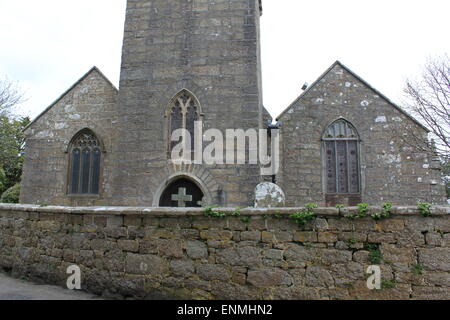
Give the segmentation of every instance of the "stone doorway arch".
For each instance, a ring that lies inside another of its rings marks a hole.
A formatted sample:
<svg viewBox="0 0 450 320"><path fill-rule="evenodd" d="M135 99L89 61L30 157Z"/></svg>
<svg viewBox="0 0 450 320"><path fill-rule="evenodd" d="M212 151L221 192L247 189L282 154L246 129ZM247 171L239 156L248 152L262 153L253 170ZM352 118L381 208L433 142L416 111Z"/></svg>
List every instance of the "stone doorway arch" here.
<svg viewBox="0 0 450 320"><path fill-rule="evenodd" d="M195 177L188 174L183 174L179 175L174 175L170 177L160 186L155 194L153 202L153 207L203 207L211 203L211 195L206 185L202 181Z"/></svg>
<svg viewBox="0 0 450 320"><path fill-rule="evenodd" d="M176 180L169 184L163 192L160 198L159 207L201 207L203 202L204 194L201 190L195 183L190 180L185 178L181 178Z"/></svg>

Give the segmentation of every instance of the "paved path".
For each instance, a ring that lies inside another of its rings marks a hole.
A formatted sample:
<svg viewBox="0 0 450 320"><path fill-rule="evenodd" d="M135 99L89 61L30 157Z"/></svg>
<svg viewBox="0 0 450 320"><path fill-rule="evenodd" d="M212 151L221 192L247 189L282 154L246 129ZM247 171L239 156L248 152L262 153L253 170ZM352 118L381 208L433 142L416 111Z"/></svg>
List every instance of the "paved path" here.
<svg viewBox="0 0 450 320"><path fill-rule="evenodd" d="M12 278L1 273L0 274L0 300L90 300L99 299L97 296L79 291L71 291L60 287L47 285L40 285L25 281Z"/></svg>

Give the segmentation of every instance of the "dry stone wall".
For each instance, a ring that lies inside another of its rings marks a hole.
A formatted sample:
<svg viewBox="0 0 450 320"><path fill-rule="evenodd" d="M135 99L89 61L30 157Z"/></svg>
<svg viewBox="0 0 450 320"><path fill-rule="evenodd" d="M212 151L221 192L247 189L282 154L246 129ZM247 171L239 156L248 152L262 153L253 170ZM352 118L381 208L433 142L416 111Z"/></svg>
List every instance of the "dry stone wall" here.
<svg viewBox="0 0 450 320"><path fill-rule="evenodd" d="M225 217L206 217L204 209L183 209L96 207L77 208L18 205L0 205L0 267L14 274L64 286L67 279L66 268L75 264L82 269L82 286L84 290L111 297L208 299L450 299L450 207L434 207L426 218L414 207L394 207L389 218L377 221L370 218L348 219L345 215L358 213L358 208L314 208L315 218L301 227L289 216L303 209L213 209L205 212ZM370 291L366 286L367 266L380 265L382 271L383 289ZM381 208L369 207L369 213L381 212Z"/></svg>

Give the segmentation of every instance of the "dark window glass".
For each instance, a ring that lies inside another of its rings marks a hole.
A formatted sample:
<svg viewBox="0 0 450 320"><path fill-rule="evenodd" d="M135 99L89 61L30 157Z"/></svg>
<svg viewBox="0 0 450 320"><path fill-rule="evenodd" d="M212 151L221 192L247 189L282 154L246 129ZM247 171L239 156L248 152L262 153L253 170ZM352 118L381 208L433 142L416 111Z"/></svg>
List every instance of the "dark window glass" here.
<svg viewBox="0 0 450 320"><path fill-rule="evenodd" d="M71 144L70 158L69 193L72 194L99 194L100 177L101 155L102 153L99 142L94 133L86 129L76 135Z"/></svg>
<svg viewBox="0 0 450 320"><path fill-rule="evenodd" d="M358 149L358 136L355 128L345 120L338 120L327 129L323 138L325 147L326 177L326 189L328 194L356 194L360 192L360 175Z"/></svg>
<svg viewBox="0 0 450 320"><path fill-rule="evenodd" d="M82 159L82 193L85 194L91 193L89 191L90 183L90 179L91 159L91 151L87 148L83 150Z"/></svg>
<svg viewBox="0 0 450 320"><path fill-rule="evenodd" d="M92 182L91 193L94 194L98 194L99 192L100 169L101 150L99 148L95 148L93 153L92 168Z"/></svg>
<svg viewBox="0 0 450 320"><path fill-rule="evenodd" d="M347 164L348 166L347 159L347 149L346 147L347 145L345 141L338 141L340 142L336 142L337 148L338 180L338 193L348 193L348 175Z"/></svg>
<svg viewBox="0 0 450 320"><path fill-rule="evenodd" d="M183 127L183 118L182 109L179 103L177 103L172 110L171 117L171 127L170 136L171 146L170 150L171 150L180 142L178 141L172 141L171 137L174 132L178 129L184 128Z"/></svg>
<svg viewBox="0 0 450 320"><path fill-rule="evenodd" d="M348 144L349 166L349 177L350 181L349 185L350 189L349 192L352 193L359 193L360 191L360 185L359 180L360 180L358 156L357 141L349 141Z"/></svg>
<svg viewBox="0 0 450 320"><path fill-rule="evenodd" d="M198 116L197 109L195 105L194 101L192 101L190 107L189 105L186 121L186 128L190 134L191 138L191 148L193 151L194 145L194 141L195 137L194 133L195 129L195 122L198 121Z"/></svg>
<svg viewBox="0 0 450 320"><path fill-rule="evenodd" d="M80 149L76 148L72 150L72 155L71 153L72 158L71 165L72 165L71 170L71 186L70 193L74 194L78 193L79 187L80 167L81 167L80 163L81 158Z"/></svg>
<svg viewBox="0 0 450 320"><path fill-rule="evenodd" d="M194 134L195 126L195 122L200 119L199 106L197 100L187 91L183 91L179 93L173 101L173 104L170 111L170 126L169 138L171 138L174 131L178 129L186 129L190 133L191 137L191 151L194 147L194 142L195 138ZM175 146L179 144L181 141L169 142L169 152L171 152Z"/></svg>
<svg viewBox="0 0 450 320"><path fill-rule="evenodd" d="M337 191L336 169L336 155L335 142L327 142L329 141L325 142L326 148L326 159L327 181L327 193L336 193Z"/></svg>

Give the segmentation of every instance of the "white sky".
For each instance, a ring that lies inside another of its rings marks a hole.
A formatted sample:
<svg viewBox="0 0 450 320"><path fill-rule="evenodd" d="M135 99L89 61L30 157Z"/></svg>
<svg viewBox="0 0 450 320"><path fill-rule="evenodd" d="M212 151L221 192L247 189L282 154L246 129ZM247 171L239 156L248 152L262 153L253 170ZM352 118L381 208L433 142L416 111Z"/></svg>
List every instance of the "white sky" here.
<svg viewBox="0 0 450 320"><path fill-rule="evenodd" d="M335 60L339 60L393 100L400 103L405 79L419 75L427 57L433 55L442 55L450 52L449 22L450 0L380 0L376 1L360 0L263 0L264 14L262 18L262 39L264 104L275 118L301 93L301 86L306 82L312 84ZM114 84L119 85L121 51L126 0L38 0L0 0L0 79L6 76L11 80L18 81L29 99L21 108L21 113L35 116L48 106L94 65L98 66Z"/></svg>

